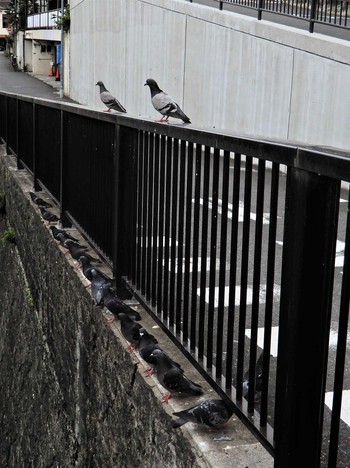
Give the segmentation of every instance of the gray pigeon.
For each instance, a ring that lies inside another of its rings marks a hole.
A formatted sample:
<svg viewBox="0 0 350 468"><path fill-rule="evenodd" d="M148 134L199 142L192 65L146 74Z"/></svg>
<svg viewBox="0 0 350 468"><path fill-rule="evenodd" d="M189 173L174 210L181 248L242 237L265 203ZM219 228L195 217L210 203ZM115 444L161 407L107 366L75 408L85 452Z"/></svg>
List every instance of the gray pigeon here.
<svg viewBox="0 0 350 468"><path fill-rule="evenodd" d="M44 200L36 195L35 193L30 191L29 194L32 200L36 205L46 208L52 207L52 204L49 203Z"/></svg>
<svg viewBox="0 0 350 468"><path fill-rule="evenodd" d="M146 374L151 375L153 374L153 368L155 367L156 361L155 359L151 357L152 352L156 349L162 350L161 349L156 338L152 334L148 333L146 329L140 327L139 332L139 342L137 348L140 355L142 359L151 366L145 370ZM181 369L181 365L172 360L172 362ZM163 350L161 351L166 354Z"/></svg>
<svg viewBox="0 0 350 468"><path fill-rule="evenodd" d="M96 86L98 85L100 89L100 97L103 104L106 105L107 109L108 110L104 110L104 112L110 112L112 108L114 110L124 113L128 112L126 110L121 104L105 87L102 81L97 81Z"/></svg>
<svg viewBox="0 0 350 468"><path fill-rule="evenodd" d="M151 94L151 100L152 104L156 111L157 111L163 115L159 122L167 121L169 117L181 119L185 123L191 123L190 119L186 116L177 103L167 94L161 90L155 80L148 78L144 86L149 86Z"/></svg>
<svg viewBox="0 0 350 468"><path fill-rule="evenodd" d="M125 339L129 342L129 346L128 346L130 350L134 350L138 346L140 338L139 331L142 327L139 323L135 322L128 314L123 313L119 313L117 316L121 323L121 331Z"/></svg>
<svg viewBox="0 0 350 468"><path fill-rule="evenodd" d="M79 240L70 235L69 232L63 229L60 229L55 226L50 226L50 230L52 231L53 236L56 240L61 241L59 237L58 238L58 234L62 234L64 238L74 240L72 241L79 242Z"/></svg>
<svg viewBox="0 0 350 468"><path fill-rule="evenodd" d="M112 283L111 283L108 278L107 280L104 274L100 274L99 270L93 268L93 269L90 270L91 278L91 290L94 301L96 305L98 305L102 306L103 304L103 297L104 289L108 284L108 287L110 287Z"/></svg>
<svg viewBox="0 0 350 468"><path fill-rule="evenodd" d="M167 402L171 397L171 393L177 394L177 393L189 395L200 395L204 393L201 386L193 382L184 375L184 371L176 365L169 356L159 349L155 349L150 355L150 359L154 359L157 379L162 386L170 392L170 393L163 395L162 402Z"/></svg>
<svg viewBox="0 0 350 468"><path fill-rule="evenodd" d="M217 428L227 423L234 411L226 405L223 400L215 399L208 399L188 409L172 413L179 418L173 422L173 427L176 428L180 427L188 422L203 424L207 426Z"/></svg>
<svg viewBox="0 0 350 468"><path fill-rule="evenodd" d="M133 320L139 321L141 318L140 314L122 301L114 292L110 286L103 287L103 303L106 308L114 315L113 319L109 321L114 322L114 317L118 318L118 314L123 313L127 315Z"/></svg>
<svg viewBox="0 0 350 468"><path fill-rule="evenodd" d="M45 209L44 207L40 206L39 207L39 208L41 212L42 218L46 221L50 223L59 221L60 218L58 217L53 213Z"/></svg>

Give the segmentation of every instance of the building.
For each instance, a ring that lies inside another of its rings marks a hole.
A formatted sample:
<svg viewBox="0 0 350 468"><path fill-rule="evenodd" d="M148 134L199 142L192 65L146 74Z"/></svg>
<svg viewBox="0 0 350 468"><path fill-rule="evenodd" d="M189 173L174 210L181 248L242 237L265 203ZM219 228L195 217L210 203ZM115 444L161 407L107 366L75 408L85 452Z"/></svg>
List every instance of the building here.
<svg viewBox="0 0 350 468"><path fill-rule="evenodd" d="M8 28L7 18L5 13L9 2L8 0L0 0L0 50L4 50L6 46L6 37L9 33L7 28Z"/></svg>

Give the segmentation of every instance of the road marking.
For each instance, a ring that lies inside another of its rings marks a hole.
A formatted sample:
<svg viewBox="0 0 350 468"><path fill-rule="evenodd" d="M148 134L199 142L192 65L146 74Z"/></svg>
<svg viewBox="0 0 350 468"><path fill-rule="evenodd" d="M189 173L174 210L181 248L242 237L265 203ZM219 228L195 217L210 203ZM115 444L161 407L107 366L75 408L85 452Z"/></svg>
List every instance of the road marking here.
<svg viewBox="0 0 350 468"><path fill-rule="evenodd" d="M241 201L239 201L239 205L238 222L243 222L244 216L244 203ZM232 219L233 204L229 203L228 204L228 210L227 217L228 219ZM263 213L263 224L269 224L270 213ZM222 200L218 200L218 213L222 215ZM212 210L212 198L208 198L208 208ZM250 219L254 221L256 221L256 214L251 212L250 215ZM199 202L202 206L204 202L203 198L200 198ZM195 199L192 199L192 203L195 203Z"/></svg>
<svg viewBox="0 0 350 468"><path fill-rule="evenodd" d="M273 357L277 357L278 344L279 328L280 327L271 327L271 338L270 353ZM265 329L263 326L262 328L258 328L258 332L257 343L258 346L263 349L264 347L264 333ZM245 331L245 335L249 338L251 337L251 329L246 329Z"/></svg>
<svg viewBox="0 0 350 468"><path fill-rule="evenodd" d="M350 390L343 390L342 395L341 417L342 420L349 426L350 426ZM333 392L326 392L325 397L325 404L327 405L330 410L332 410L333 396Z"/></svg>
<svg viewBox="0 0 350 468"><path fill-rule="evenodd" d="M168 238L168 242L166 242L166 238L167 237L163 236L163 246L164 248L166 244L170 246L172 245L172 239L170 238ZM146 237L145 248L149 247L148 246L148 237ZM143 247L143 243L144 239L141 235L141 247ZM159 247L159 236L157 236L157 247ZM151 247L153 247L153 235L151 238ZM175 241L175 245L177 246L179 245L177 241ZM136 240L136 243L138 243L138 237Z"/></svg>
<svg viewBox="0 0 350 468"><path fill-rule="evenodd" d="M171 269L171 260L170 258L167 262L164 258L162 263L164 267L168 266L167 267L170 272ZM200 272L202 269L202 264L201 257L198 257L198 267L197 271ZM192 273L193 271L193 258L190 258L189 263L189 272ZM210 271L210 258L206 258L206 271ZM217 258L215 268L216 266L216 271L219 271L220 267L220 259ZM182 270L179 272L182 273L185 271L185 259L182 259ZM175 272L178 273L178 258L176 258L175 265Z"/></svg>
<svg viewBox="0 0 350 468"><path fill-rule="evenodd" d="M259 303L261 304L265 303L266 299L266 285L260 285L259 298ZM253 287L247 287L246 293L246 297L247 305L251 305L253 297ZM224 307L228 307L229 303L230 287L226 285L224 293ZM235 290L235 305L239 307L240 301L241 286L236 286ZM274 300L278 300L280 295L280 286L274 283L274 289L273 293L274 297ZM218 307L219 297L219 287L215 287L214 296L214 307ZM210 288L205 288L205 300L208 304L209 300L209 294ZM199 287L197 290L197 295L201 295L201 290Z"/></svg>

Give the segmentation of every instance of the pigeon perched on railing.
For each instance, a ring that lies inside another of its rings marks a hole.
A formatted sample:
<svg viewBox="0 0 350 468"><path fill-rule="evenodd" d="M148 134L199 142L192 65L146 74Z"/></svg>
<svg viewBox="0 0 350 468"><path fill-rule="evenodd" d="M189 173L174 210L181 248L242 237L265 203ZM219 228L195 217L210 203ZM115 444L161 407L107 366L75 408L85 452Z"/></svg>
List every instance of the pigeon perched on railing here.
<svg viewBox="0 0 350 468"><path fill-rule="evenodd" d="M91 260L91 257L86 252L78 258L78 260L82 268L82 271L85 277L90 281L92 281L93 275L92 277L91 271L92 269L96 270L96 272L99 276L104 278L111 286L114 280L100 270L96 268L94 264L93 265L94 260Z"/></svg>
<svg viewBox="0 0 350 468"><path fill-rule="evenodd" d="M170 393L163 395L162 402L166 402L171 398L172 394L177 394L177 393L189 395L200 395L204 393L201 386L193 382L184 375L183 369L179 368L166 353L159 349L155 349L149 357L155 360L155 367L157 379L162 386L170 392Z"/></svg>
<svg viewBox="0 0 350 468"><path fill-rule="evenodd" d="M96 82L96 86L98 85L100 89L100 96L102 103L108 108L103 112L110 112L112 108L114 110L124 113L128 112L126 110L121 104L105 87L103 82L101 81Z"/></svg>
<svg viewBox="0 0 350 468"><path fill-rule="evenodd" d="M151 94L151 100L152 104L156 111L157 111L164 116L158 121L160 122L167 121L169 117L180 119L185 123L191 123L190 119L186 116L177 103L167 94L160 89L158 85L154 79L148 78L144 86L149 86Z"/></svg>
<svg viewBox="0 0 350 468"><path fill-rule="evenodd" d="M36 195L35 193L30 191L29 194L33 202L37 205L45 208L49 208L52 207L52 204L49 203L44 200Z"/></svg>
<svg viewBox="0 0 350 468"><path fill-rule="evenodd" d="M212 428L218 428L224 426L231 417L234 411L226 405L225 402L219 399L208 399L196 405L184 410L172 413L179 418L173 422L173 428L177 428L189 422L205 425Z"/></svg>
<svg viewBox="0 0 350 468"><path fill-rule="evenodd" d="M259 401L259 394L262 390L262 386L263 358L263 351L262 351L256 364L255 373L255 401ZM249 392L249 382L250 384L249 375L250 371L248 369L244 376L243 385L243 397L247 397Z"/></svg>
<svg viewBox="0 0 350 468"><path fill-rule="evenodd" d="M92 256L89 254L87 252L89 248L80 244L77 242L67 238L65 238L63 234L58 234L57 236L60 240L63 247L69 250L70 255L71 255L74 260L79 260L81 256L85 256L89 261L101 263L101 260Z"/></svg>

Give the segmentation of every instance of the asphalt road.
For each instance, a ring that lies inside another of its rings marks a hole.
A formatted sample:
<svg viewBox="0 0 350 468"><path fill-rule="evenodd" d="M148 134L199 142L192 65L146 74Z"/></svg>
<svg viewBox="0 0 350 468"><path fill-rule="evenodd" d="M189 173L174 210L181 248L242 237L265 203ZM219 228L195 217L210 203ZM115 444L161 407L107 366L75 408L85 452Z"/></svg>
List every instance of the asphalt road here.
<svg viewBox="0 0 350 468"><path fill-rule="evenodd" d="M5 57L4 52L0 52L0 91L8 92L27 96L40 98L57 101L74 102L67 98L59 98L59 91L41 80L35 78L27 73L24 73L20 71L15 71L9 58Z"/></svg>

